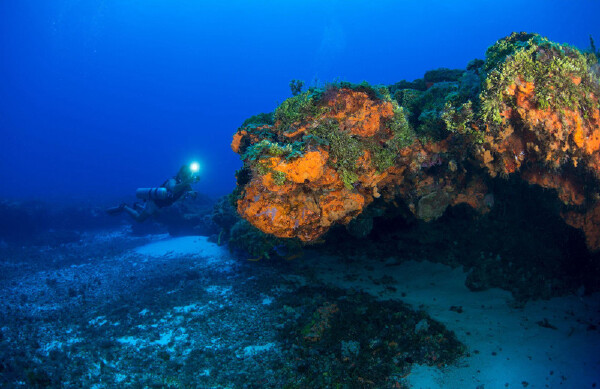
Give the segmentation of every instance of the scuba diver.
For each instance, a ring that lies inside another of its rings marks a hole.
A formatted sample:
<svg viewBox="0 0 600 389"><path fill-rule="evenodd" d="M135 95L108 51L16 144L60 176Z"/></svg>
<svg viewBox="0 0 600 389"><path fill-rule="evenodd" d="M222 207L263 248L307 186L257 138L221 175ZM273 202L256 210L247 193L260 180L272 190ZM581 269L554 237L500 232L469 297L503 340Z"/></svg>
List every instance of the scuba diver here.
<svg viewBox="0 0 600 389"><path fill-rule="evenodd" d="M111 215L116 215L124 211L137 221L142 222L154 214L161 208L170 206L183 196L194 193L190 185L200 180L199 173L199 165L196 161L191 164L182 166L176 176L165 181L160 187L150 188L138 188L136 191L136 197L143 200L143 203L135 202L132 207L124 203L118 206L107 209L106 212Z"/></svg>

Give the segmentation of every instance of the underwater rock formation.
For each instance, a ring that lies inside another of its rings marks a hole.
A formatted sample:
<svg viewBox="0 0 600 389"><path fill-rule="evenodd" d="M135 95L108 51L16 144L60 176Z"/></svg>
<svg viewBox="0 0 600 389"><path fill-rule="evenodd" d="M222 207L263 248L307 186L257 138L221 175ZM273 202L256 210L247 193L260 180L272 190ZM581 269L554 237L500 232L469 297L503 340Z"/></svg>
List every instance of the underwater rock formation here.
<svg viewBox="0 0 600 389"><path fill-rule="evenodd" d="M600 195L600 115L598 99L600 92L596 70L598 60L594 54L585 54L572 47L559 45L535 34L514 33L488 48L485 61L473 60L465 70L440 69L426 73L424 79L411 82L402 81L389 87L344 83L330 84L323 88L312 88L285 101L271 114L262 114L248 119L233 136L232 149L241 156L245 166L238 172L237 209L240 215L262 231L280 238L298 238L305 242L315 241L335 224L347 225L379 197L392 208L403 203L414 218L429 221L439 218L449 206L466 203L480 213L486 213L493 204L493 197L488 191L489 180L496 176L518 175L528 183L554 189L563 204L561 215L568 224L583 230L590 250L600 249Z"/></svg>
<svg viewBox="0 0 600 389"><path fill-rule="evenodd" d="M311 90L288 100L275 111L273 124L256 124L252 122L242 127L235 136L231 147L243 157L247 171L243 194L238 201L238 213L263 231L279 237L297 237L304 241L312 241L324 233L335 223L347 224L375 199L383 196L391 201L399 194L408 204L411 210L421 219L431 220L440 216L448 205L465 201L483 210L485 187L481 181L476 179L467 180L464 169L459 170L457 162L444 156L450 147L449 143L418 139L407 120L406 113L390 96L386 88L374 88L367 85L340 84L331 86L324 90ZM461 154L460 147L454 154Z"/></svg>
<svg viewBox="0 0 600 389"><path fill-rule="evenodd" d="M411 133L401 109L390 98L378 97L378 91L367 86L353 88L349 86L307 91L286 101L275 111L273 124L259 125L252 123L243 126L233 139L232 148L241 154L250 173L251 178L244 188L244 193L238 202L238 210L241 215L263 231L281 237L297 237L304 241L310 241L319 237L334 223L348 223L364 209L378 193L378 185L388 177L388 170L393 164L390 158L401 151L402 143ZM389 146L389 152L381 147L382 143Z"/></svg>
<svg viewBox="0 0 600 389"><path fill-rule="evenodd" d="M600 170L600 115L598 97L600 93L597 72L597 57L591 54L585 55L575 48L556 44L534 34L512 34L488 49L486 65L489 69L481 95L480 120L485 129L484 141L476 148L475 155L493 177L497 174L506 175L519 171L523 179L529 183L556 190L559 198L566 206L562 214L567 223L584 231L589 249L600 250L600 226L598 222Z"/></svg>

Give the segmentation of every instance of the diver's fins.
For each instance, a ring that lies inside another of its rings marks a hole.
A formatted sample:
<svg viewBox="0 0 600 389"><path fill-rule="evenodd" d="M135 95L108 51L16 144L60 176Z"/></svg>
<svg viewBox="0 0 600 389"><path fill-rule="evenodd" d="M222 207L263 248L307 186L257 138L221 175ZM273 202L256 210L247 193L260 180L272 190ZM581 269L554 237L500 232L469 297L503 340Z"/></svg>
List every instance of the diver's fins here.
<svg viewBox="0 0 600 389"><path fill-rule="evenodd" d="M110 215L115 215L119 214L124 210L125 204L121 204L121 205L114 207L109 208L105 210L106 213Z"/></svg>

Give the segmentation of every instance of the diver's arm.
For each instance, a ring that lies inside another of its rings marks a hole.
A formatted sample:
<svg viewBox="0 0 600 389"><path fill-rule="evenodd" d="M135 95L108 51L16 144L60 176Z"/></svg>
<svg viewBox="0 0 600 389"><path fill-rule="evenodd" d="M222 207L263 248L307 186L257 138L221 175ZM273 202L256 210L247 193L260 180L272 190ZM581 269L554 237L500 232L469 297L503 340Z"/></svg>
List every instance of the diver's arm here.
<svg viewBox="0 0 600 389"><path fill-rule="evenodd" d="M201 179L197 176L195 176L189 180L182 181L181 183L177 184L174 185L170 190L174 193L179 193L192 191L192 189L191 184L199 181Z"/></svg>
<svg viewBox="0 0 600 389"><path fill-rule="evenodd" d="M173 187L172 191L173 193L177 193L186 192L192 190L191 186L189 182L184 182L177 184Z"/></svg>

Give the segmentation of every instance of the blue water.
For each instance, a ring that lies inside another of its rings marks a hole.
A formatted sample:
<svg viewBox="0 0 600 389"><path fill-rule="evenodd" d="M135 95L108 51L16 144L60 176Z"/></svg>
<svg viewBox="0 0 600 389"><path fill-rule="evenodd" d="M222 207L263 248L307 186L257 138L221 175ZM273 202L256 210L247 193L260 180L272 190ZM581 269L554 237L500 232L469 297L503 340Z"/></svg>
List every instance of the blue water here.
<svg viewBox="0 0 600 389"><path fill-rule="evenodd" d="M185 0L0 0L0 388L140 387L165 388L306 388L319 387L434 388L597 387L600 383L600 252L589 252L582 231L570 227L559 217L556 193L513 180L489 179L492 210L482 217L461 206L451 208L440 220L429 223L415 222L403 204L382 217L375 206L358 227L371 235L360 238L339 226L312 246L262 235L240 218L229 199L216 199L233 191L240 157L229 149L233 134L249 116L270 111L291 95L290 80L303 80L307 86L342 81L388 84L422 77L426 71L441 67L463 69L496 41L514 31L536 32L554 41L588 49L591 35L600 47L600 0L469 1L449 0L396 1L386 0L221 1ZM135 223L117 206L107 215L105 207L134 202L136 188L157 186L193 160L201 164L198 196L184 198L143 223Z"/></svg>
<svg viewBox="0 0 600 389"><path fill-rule="evenodd" d="M590 34L600 42L599 1L366 1L148 1L2 0L0 10L0 196L12 198L75 199L103 199L131 195L136 187L160 184L186 162L197 158L202 164L202 181L198 189L214 197L230 192L235 185L234 172L241 164L229 147L231 135L246 118L259 112L269 112L290 95L289 80L302 79L308 84L338 80L389 84L401 80L421 77L426 70L439 67L464 68L470 59L483 57L486 47L515 30L535 32L583 48L588 47Z"/></svg>

